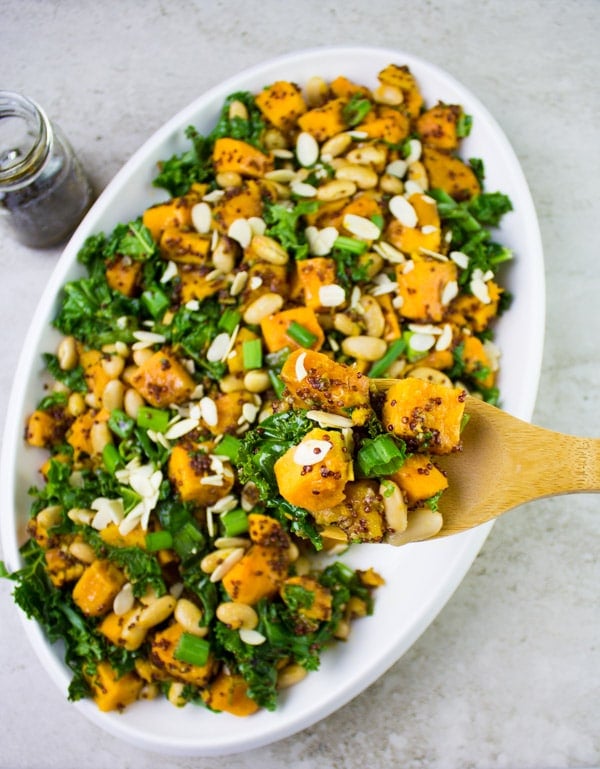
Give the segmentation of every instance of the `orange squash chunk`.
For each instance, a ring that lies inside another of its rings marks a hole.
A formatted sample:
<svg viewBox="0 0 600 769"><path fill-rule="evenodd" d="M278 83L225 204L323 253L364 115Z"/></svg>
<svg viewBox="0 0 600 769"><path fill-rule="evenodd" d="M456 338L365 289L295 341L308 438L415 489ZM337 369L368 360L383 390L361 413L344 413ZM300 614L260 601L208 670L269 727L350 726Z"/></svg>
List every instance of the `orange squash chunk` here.
<svg viewBox="0 0 600 769"><path fill-rule="evenodd" d="M409 450L424 449L433 454L443 454L452 452L460 447L460 431L464 412L465 390L458 388L452 388L416 378L408 377L395 383L387 392L382 411L382 421L387 430L405 440L409 446Z"/></svg>
<svg viewBox="0 0 600 769"><path fill-rule="evenodd" d="M227 137L215 140L212 159L214 167L216 173L237 173L245 177L258 178L263 176L274 168L274 162L272 158L264 154L260 150L244 141Z"/></svg>
<svg viewBox="0 0 600 769"><path fill-rule="evenodd" d="M445 150L455 150L460 142L457 133L457 126L462 113L461 107L457 105L450 105L440 103L422 113L416 120L416 128L423 143Z"/></svg>
<svg viewBox="0 0 600 769"><path fill-rule="evenodd" d="M123 294L126 296L131 297L136 294L140 275L142 270L142 262L130 258L126 256L117 256L108 263L105 269L106 280L110 288Z"/></svg>
<svg viewBox="0 0 600 769"><path fill-rule="evenodd" d="M254 606L260 599L265 597L269 598L277 594L280 586L287 575L289 564L289 554L287 548L260 545L252 544L241 558L225 575L222 580L222 585L231 600Z"/></svg>
<svg viewBox="0 0 600 769"><path fill-rule="evenodd" d="M294 83L286 81L277 81L261 91L255 98L255 103L268 121L285 133L293 129L297 119L306 112L307 108L300 88Z"/></svg>
<svg viewBox="0 0 600 769"><path fill-rule="evenodd" d="M234 475L228 462L224 462L225 471L221 477L221 484L203 483L203 479L215 476L215 472L211 469L209 456L207 452L197 449L195 445L178 444L173 447L168 463L168 476L179 497L185 502L193 502L200 505L207 506L212 505L229 492L233 484Z"/></svg>
<svg viewBox="0 0 600 769"><path fill-rule="evenodd" d="M167 406L172 403L180 403L188 399L195 388L195 383L188 371L172 352L165 348L156 352L140 365L131 378L131 384L144 398L151 405L159 408Z"/></svg>
<svg viewBox="0 0 600 769"><path fill-rule="evenodd" d="M430 456L425 454L413 454L407 457L403 465L390 477L402 490L409 505L413 505L434 496L448 487L448 481L446 477L433 463Z"/></svg>
<svg viewBox="0 0 600 769"><path fill-rule="evenodd" d="M334 284L336 280L336 265L333 259L326 257L313 257L308 259L304 259L297 262L297 273L298 279L303 289L305 306L318 310L323 308L320 297L320 289L324 286Z"/></svg>
<svg viewBox="0 0 600 769"><path fill-rule="evenodd" d="M321 143L335 135L347 129L347 126L343 116L343 110L347 100L343 98L335 98L327 102L323 105L312 109L303 114L297 121L300 129L313 135L317 142Z"/></svg>
<svg viewBox="0 0 600 769"><path fill-rule="evenodd" d="M143 685L143 681L135 672L128 672L120 676L107 661L103 661L98 664L94 673L88 676L88 682L92 691L92 697L99 709L104 712L115 710L120 711L139 698Z"/></svg>
<svg viewBox="0 0 600 769"><path fill-rule="evenodd" d="M242 187L225 189L225 194L213 205L213 221L215 229L222 234L226 234L231 224L239 218L261 217L263 209L261 188L257 182L250 178Z"/></svg>
<svg viewBox="0 0 600 769"><path fill-rule="evenodd" d="M201 265L206 263L210 247L210 239L206 236L194 231L188 231L173 227L168 227L164 229L160 238L160 250L163 258L171 260L177 263L186 264L197 264Z"/></svg>
<svg viewBox="0 0 600 769"><path fill-rule="evenodd" d="M156 633L152 640L150 652L150 660L157 668L167 674L167 676L196 686L205 686L214 672L215 666L215 658L211 655L205 665L196 665L176 659L175 655L184 629L179 623L175 622L166 628Z"/></svg>
<svg viewBox="0 0 600 769"><path fill-rule="evenodd" d="M422 152L422 161L426 169L430 188L441 188L457 201L467 200L481 192L480 184L472 168L465 163L459 158L447 152L424 144Z"/></svg>
<svg viewBox="0 0 600 769"><path fill-rule="evenodd" d="M294 321L313 334L316 338L310 349L319 350L323 344L325 337L314 311L308 307L299 307L282 311L268 316L260 322L261 328L264 340L269 352L275 352L285 347L296 349L302 346L287 334L289 327Z"/></svg>
<svg viewBox="0 0 600 769"><path fill-rule="evenodd" d="M209 708L216 711L223 711L239 717L246 717L256 712L260 707L255 700L247 695L247 684L241 675L228 673L221 671L217 677L213 680L208 688L202 692L202 698Z"/></svg>
<svg viewBox="0 0 600 769"><path fill-rule="evenodd" d="M442 302L444 289L448 283L457 279L457 267L452 261L443 262L427 258L412 261L413 267L407 271L406 265L397 265L396 272L399 293L402 298L402 304L399 310L401 316L410 320L438 322L442 320L446 311L446 307Z"/></svg>
<svg viewBox="0 0 600 769"><path fill-rule="evenodd" d="M98 559L88 566L77 582L73 590L73 599L86 616L100 616L107 613L111 608L114 599L125 582L125 576L116 565L105 559Z"/></svg>

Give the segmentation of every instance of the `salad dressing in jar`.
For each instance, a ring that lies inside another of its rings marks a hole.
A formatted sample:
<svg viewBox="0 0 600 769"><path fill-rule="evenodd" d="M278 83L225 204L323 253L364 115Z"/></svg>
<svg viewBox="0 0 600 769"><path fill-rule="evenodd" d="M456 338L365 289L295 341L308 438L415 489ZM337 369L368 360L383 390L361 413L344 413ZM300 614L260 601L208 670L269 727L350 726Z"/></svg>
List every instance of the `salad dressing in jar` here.
<svg viewBox="0 0 600 769"><path fill-rule="evenodd" d="M42 109L34 102L19 94L0 90L0 213L16 239L29 247L42 248L57 245L68 238L92 203L92 189L70 145L58 127L52 124Z"/></svg>

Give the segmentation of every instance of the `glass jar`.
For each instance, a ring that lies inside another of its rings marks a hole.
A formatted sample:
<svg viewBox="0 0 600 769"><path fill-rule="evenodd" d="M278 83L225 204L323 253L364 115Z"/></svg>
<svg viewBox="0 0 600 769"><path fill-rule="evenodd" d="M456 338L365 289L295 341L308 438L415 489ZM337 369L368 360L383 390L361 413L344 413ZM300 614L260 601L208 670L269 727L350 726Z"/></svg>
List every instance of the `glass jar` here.
<svg viewBox="0 0 600 769"><path fill-rule="evenodd" d="M30 247L42 248L57 245L68 238L92 203L92 189L71 147L59 128L51 123L42 109L34 102L19 94L0 90L0 213L17 240Z"/></svg>

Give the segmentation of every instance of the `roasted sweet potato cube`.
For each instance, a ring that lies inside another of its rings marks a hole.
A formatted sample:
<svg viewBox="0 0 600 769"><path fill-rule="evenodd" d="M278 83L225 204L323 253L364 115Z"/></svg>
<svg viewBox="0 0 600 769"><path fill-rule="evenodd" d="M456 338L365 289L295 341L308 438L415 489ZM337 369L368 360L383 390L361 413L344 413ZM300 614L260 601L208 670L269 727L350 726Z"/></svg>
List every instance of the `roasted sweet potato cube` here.
<svg viewBox="0 0 600 769"><path fill-rule="evenodd" d="M430 188L441 188L457 201L467 200L481 192L480 184L472 168L465 163L459 158L447 152L431 146L424 146L422 152L422 161L426 169Z"/></svg>
<svg viewBox="0 0 600 769"><path fill-rule="evenodd" d="M139 280L142 269L142 262L126 256L117 255L107 263L105 270L106 279L108 284L113 290L117 291L126 296L131 297L135 296L137 292Z"/></svg>
<svg viewBox="0 0 600 769"><path fill-rule="evenodd" d="M238 219L243 218L260 217L263 211L262 194L261 186L255 181L250 179L240 187L226 189L224 195L213 205L213 222L216 230L222 234L226 234L231 224Z"/></svg>
<svg viewBox="0 0 600 769"><path fill-rule="evenodd" d="M274 471L280 494L290 503L313 512L333 507L345 499L345 487L351 475L351 461L340 431L315 428L307 433L299 444L292 447L275 462ZM315 460L319 455L323 458Z"/></svg>
<svg viewBox="0 0 600 769"><path fill-rule="evenodd" d="M280 523L274 518L267 515L256 513L250 513L248 516L249 530L249 535L252 542L259 545L277 547L285 550L290 544L289 536Z"/></svg>
<svg viewBox="0 0 600 769"><path fill-rule="evenodd" d="M180 283L179 290L179 299L182 305L190 301L195 300L200 301L219 292L227 284L222 276L215 276L214 271L209 265L180 264L178 271Z"/></svg>
<svg viewBox="0 0 600 769"><path fill-rule="evenodd" d="M460 433L465 404L466 392L461 388L452 388L420 379L408 377L395 383L387 392L382 411L382 420L386 429L406 441L410 451L425 450L433 454L445 454L460 449Z"/></svg>
<svg viewBox="0 0 600 769"><path fill-rule="evenodd" d="M155 353L140 365L131 378L131 384L142 396L151 405L159 408L167 406L172 403L180 403L188 400L195 387L195 382L187 370L172 351L164 348Z"/></svg>
<svg viewBox="0 0 600 769"><path fill-rule="evenodd" d="M180 444L173 446L168 463L168 476L179 497L185 502L191 502L204 506L214 505L216 501L226 495L232 487L234 478L230 463L223 461L219 463L218 473L211 465L211 460L208 452L195 446Z"/></svg>
<svg viewBox="0 0 600 769"><path fill-rule="evenodd" d="M290 602L292 606L296 607L295 612L302 621L304 628L296 628L296 633L300 629L304 629L309 632L316 629L319 623L329 621L332 614L332 595L330 590L318 582L315 578L308 575L300 575L287 578L280 589L280 594L285 603ZM298 593L301 589L302 597L298 601Z"/></svg>
<svg viewBox="0 0 600 769"><path fill-rule="evenodd" d="M275 596L288 573L289 561L289 550L285 548L252 544L241 558L223 577L222 584L229 597L234 601L254 606L261 598Z"/></svg>
<svg viewBox="0 0 600 769"><path fill-rule="evenodd" d="M492 363L484 346L480 339L472 335L466 335L463 340L463 351L462 356L465 367L465 373L473 378L484 388L489 388L494 386L496 375Z"/></svg>
<svg viewBox="0 0 600 769"><path fill-rule="evenodd" d="M431 456L424 454L412 454L406 458L404 464L390 477L401 489L409 505L414 505L434 496L448 487L448 481L446 477L433 463Z"/></svg>
<svg viewBox="0 0 600 769"><path fill-rule="evenodd" d="M450 304L446 320L460 327L468 326L475 332L482 332L487 328L490 322L498 313L499 300L503 290L493 281L487 281L487 286L490 302L484 303L476 296L469 294L460 294Z"/></svg>
<svg viewBox="0 0 600 769"><path fill-rule="evenodd" d="M321 143L335 135L343 131L348 127L344 118L343 111L348 99L340 98L336 98L328 101L324 104L314 108L304 113L297 121L300 129L313 135L317 142Z"/></svg>
<svg viewBox="0 0 600 769"><path fill-rule="evenodd" d="M420 114L416 121L416 129L423 143L444 150L453 150L457 148L459 141L457 127L462 114L462 108L457 105L448 105L441 102Z"/></svg>
<svg viewBox="0 0 600 769"><path fill-rule="evenodd" d="M214 400L216 408L216 421L212 419L208 421L204 420L203 425L215 436L227 433L236 433L244 419L244 407L248 404L254 404L254 400L252 394L245 390L241 390L218 395Z"/></svg>
<svg viewBox="0 0 600 769"><path fill-rule="evenodd" d="M242 326L237 335L232 349L228 356L226 362L230 374L239 374L244 371L244 359L243 355L244 343L261 338L246 326Z"/></svg>
<svg viewBox="0 0 600 769"><path fill-rule="evenodd" d="M383 500L379 492L379 482L365 479L347 482L345 489L345 499L335 506L314 513L315 520L319 526L335 526L342 530L350 541L373 542L378 542L383 539L385 532L385 518Z"/></svg>
<svg viewBox="0 0 600 769"><path fill-rule="evenodd" d="M403 107L409 117L414 118L420 113L423 103L423 98L421 94L416 80L406 65L400 66L391 63L378 74L378 79L382 84L395 86L401 90L403 94Z"/></svg>
<svg viewBox="0 0 600 769"><path fill-rule="evenodd" d="M273 293L278 294L284 298L288 297L290 290L287 266L272 264L261 260L252 262L247 270L248 276L245 287L240 296L240 311L242 312L254 301L265 293ZM250 248L245 250L245 259L250 259L253 255Z"/></svg>
<svg viewBox="0 0 600 769"><path fill-rule="evenodd" d="M356 130L366 133L369 138L374 139L378 139L393 144L397 144L407 138L410 132L410 122L407 116L402 112L397 109L391 108L380 107L374 116L356 126Z"/></svg>
<svg viewBox="0 0 600 769"><path fill-rule="evenodd" d="M50 448L61 443L64 439L66 433L72 421L72 417L70 417L62 406L55 406L49 409L36 409L28 418L25 430L25 439L30 446L41 448Z"/></svg>
<svg viewBox="0 0 600 769"><path fill-rule="evenodd" d="M424 194L416 193L411 195L408 199L417 216L417 224L413 227L402 224L399 220L392 218L386 230L386 239L406 255L419 255L423 249L439 252L441 244L441 235L440 220L435 200Z"/></svg>
<svg viewBox="0 0 600 769"><path fill-rule="evenodd" d="M189 231L174 227L167 227L162 232L159 243L161 254L165 259L171 260L179 264L206 264L210 247L210 241L209 237L194 231Z"/></svg>
<svg viewBox="0 0 600 769"><path fill-rule="evenodd" d="M324 354L308 350L299 349L289 355L281 369L281 377L292 399L293 405L298 408L312 408L349 417L355 409L362 409L370 413L369 378L351 367L337 363Z"/></svg>
<svg viewBox="0 0 600 769"><path fill-rule="evenodd" d="M214 167L216 173L237 173L244 177L260 178L275 167L273 159L252 145L244 141L227 137L216 139L214 146L212 158Z"/></svg>
<svg viewBox="0 0 600 769"><path fill-rule="evenodd" d="M323 287L335 284L336 280L336 263L332 258L324 257L315 257L307 259L301 260L297 262L297 273L298 279L303 288L304 300L304 305L315 310L323 309L324 306L321 299L320 290Z"/></svg>
<svg viewBox="0 0 600 769"><path fill-rule="evenodd" d="M115 710L122 711L139 697L144 682L135 672L128 672L121 675L106 661L102 661L97 664L95 672L87 677L92 693L92 697L98 708L104 712Z"/></svg>
<svg viewBox="0 0 600 769"><path fill-rule="evenodd" d="M256 95L255 102L263 115L274 126L286 133L292 129L300 115L304 114L307 109L301 90L295 83L286 81L276 81Z"/></svg>
<svg viewBox="0 0 600 769"><path fill-rule="evenodd" d="M260 324L265 343L269 352L276 352L287 346L292 350L303 346L289 335L288 331L292 323L297 323L314 336L315 340L309 347L314 350L319 350L323 344L325 337L315 312L310 307L297 307L272 314L263 319Z"/></svg>
<svg viewBox="0 0 600 769"><path fill-rule="evenodd" d="M102 616L110 610L114 599L126 581L125 575L115 564L106 559L99 559L92 562L85 570L77 582L73 590L73 599L83 613L89 616Z"/></svg>
<svg viewBox="0 0 600 769"><path fill-rule="evenodd" d="M161 234L166 228L173 227L179 228L192 226L191 213L191 209L199 201L199 196L196 192L191 194L176 197L166 202L155 205L145 210L142 217L142 222L149 230L154 240L158 242Z"/></svg>
<svg viewBox="0 0 600 769"><path fill-rule="evenodd" d="M184 629L179 623L175 622L156 633L152 639L150 653L150 660L158 669L171 678L200 687L205 686L211 678L215 670L215 662L214 657L210 655L205 665L197 665L181 661L176 658L177 651Z"/></svg>
<svg viewBox="0 0 600 769"><path fill-rule="evenodd" d="M398 285L398 292L402 299L402 304L399 310L401 316L410 320L440 322L444 317L447 306L444 302L444 290L448 284L457 280L457 266L449 260L444 262L431 258L410 261L411 268L407 270L407 264L397 265L396 274Z"/></svg>
<svg viewBox="0 0 600 769"><path fill-rule="evenodd" d="M202 693L202 698L208 707L215 711L226 712L239 717L244 717L254 714L260 707L257 702L247 694L248 686L242 675L221 671L218 675Z"/></svg>
<svg viewBox="0 0 600 769"><path fill-rule="evenodd" d="M338 76L330 82L329 86L330 90L334 97L339 97L348 99L357 93L370 99L371 95L369 89L350 80L344 76Z"/></svg>

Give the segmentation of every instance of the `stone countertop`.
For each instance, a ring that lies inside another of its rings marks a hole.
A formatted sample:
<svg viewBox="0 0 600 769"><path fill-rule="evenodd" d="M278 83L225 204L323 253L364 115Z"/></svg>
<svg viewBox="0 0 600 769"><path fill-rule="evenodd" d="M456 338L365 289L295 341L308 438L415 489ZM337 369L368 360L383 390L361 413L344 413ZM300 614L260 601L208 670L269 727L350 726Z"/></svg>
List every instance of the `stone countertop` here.
<svg viewBox="0 0 600 769"><path fill-rule="evenodd" d="M284 2L135 0L74 3L0 0L0 68L3 88L20 91L41 102L69 137L99 191L158 126L206 89L246 67L291 50L333 44L380 45L427 58L461 80L496 116L520 159L536 205L545 248L547 291L547 319L543 369L534 421L551 429L600 436L600 322L597 307L600 291L599 100L600 63L597 44L600 4L595 0L510 0L394 2L337 3L309 0L292 5ZM461 586L421 638L380 680L331 717L297 735L245 755L219 759L168 759L170 767L249 767L307 769L317 766L344 769L501 767L547 769L600 764L600 660L599 647L600 521L598 496L582 495L531 503L499 520ZM107 735L76 712L45 674L26 640L10 595L10 583L0 582L0 769L162 767L166 759L142 752ZM29 251L0 234L0 311L5 331L0 337L0 420L4 420L13 374L28 324L60 251Z"/></svg>

